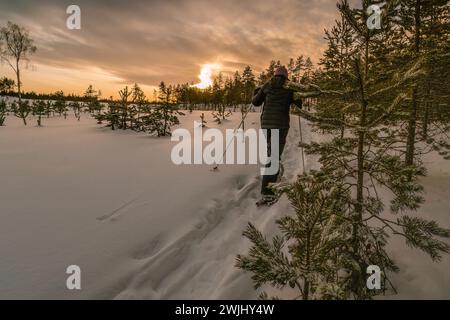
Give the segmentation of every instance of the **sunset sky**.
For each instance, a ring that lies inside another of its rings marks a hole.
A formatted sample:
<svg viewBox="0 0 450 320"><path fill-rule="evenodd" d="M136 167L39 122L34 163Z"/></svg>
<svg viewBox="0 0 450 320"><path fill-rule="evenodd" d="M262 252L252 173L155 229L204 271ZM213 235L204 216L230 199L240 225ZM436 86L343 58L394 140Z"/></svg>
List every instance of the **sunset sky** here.
<svg viewBox="0 0 450 320"><path fill-rule="evenodd" d="M115 96L118 89L135 82L141 84L149 97L153 88L162 80L169 83L197 82L202 66L206 64L220 65L223 72L231 72L250 64L256 73L266 67L270 60L279 60L287 64L288 58L304 54L317 62L324 48L323 29L331 27L337 17L336 0L227 0L223 1L207 0L130 0L126 1L104 0L89 1L33 0L0 0L0 25L4 26L8 20L27 28L34 39L38 50L27 69L23 73L24 91L50 92L61 90L65 92L81 94L90 83L102 90L104 97ZM81 7L81 30L69 30L66 26L66 9L72 3ZM0 76L14 77L8 65L4 64L0 66Z"/></svg>

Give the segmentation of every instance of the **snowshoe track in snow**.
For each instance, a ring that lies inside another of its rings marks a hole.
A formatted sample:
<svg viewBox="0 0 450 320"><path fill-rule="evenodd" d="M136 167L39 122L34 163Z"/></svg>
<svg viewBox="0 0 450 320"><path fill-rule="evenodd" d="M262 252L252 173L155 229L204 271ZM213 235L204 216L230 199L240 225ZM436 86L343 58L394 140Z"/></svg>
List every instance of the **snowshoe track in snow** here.
<svg viewBox="0 0 450 320"><path fill-rule="evenodd" d="M231 191L229 196L230 200L212 200L201 218L179 237L164 247L157 250L159 240L152 241L148 247L133 257L144 262L131 281L129 286L135 290L125 290L115 298L135 298L134 291L145 291L144 297L154 299L171 298L182 285L193 285L192 278L199 275L205 269L225 258L216 247L217 241L225 242L227 236L215 231L225 224L233 224L232 217L240 213L240 204L246 199L256 199L260 178L254 178L242 187L242 178L238 177L236 183L240 189ZM208 255L202 253L212 253L214 250L220 255L213 261L208 261ZM239 224L234 226L241 233L243 225ZM166 281L174 284L161 285ZM196 256L194 260L187 257ZM146 251L150 256L145 256ZM227 213L233 213L230 217ZM157 251L153 252L156 247Z"/></svg>
<svg viewBox="0 0 450 320"><path fill-rule="evenodd" d="M130 280L123 289L115 298L122 299L239 299L256 298L250 275L234 267L237 254L248 251L249 242L242 237L242 233L249 221L263 230L273 230L274 221L291 207L286 201L280 201L269 207L256 208L255 203L260 196L259 191L260 177L235 176L233 184L236 188L224 193L220 199L212 199L200 213L198 220L182 230L174 230L171 234L181 235L170 241L162 241L170 239L170 235L159 235L151 241L147 247L141 250L133 257L137 263L137 268ZM284 160L285 174L282 181L291 181L301 172L300 163L300 151L296 143L291 143L286 146ZM292 126L290 135L298 136L298 129ZM161 248L160 243L167 243Z"/></svg>
<svg viewBox="0 0 450 320"><path fill-rule="evenodd" d="M136 203L140 198L142 196L138 196L120 206L108 213L96 218L96 220L104 222L105 221L117 221L120 216L131 209L135 209L140 207L147 206L149 203L146 201L140 203Z"/></svg>

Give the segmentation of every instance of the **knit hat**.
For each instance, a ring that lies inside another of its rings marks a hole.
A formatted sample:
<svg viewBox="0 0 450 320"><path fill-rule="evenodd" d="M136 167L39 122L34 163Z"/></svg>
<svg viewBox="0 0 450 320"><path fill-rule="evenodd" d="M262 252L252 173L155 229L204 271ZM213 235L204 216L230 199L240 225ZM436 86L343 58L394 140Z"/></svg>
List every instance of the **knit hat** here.
<svg viewBox="0 0 450 320"><path fill-rule="evenodd" d="M277 68L275 72L275 76L283 76L287 78L288 78L288 72L286 68L287 67L281 66Z"/></svg>

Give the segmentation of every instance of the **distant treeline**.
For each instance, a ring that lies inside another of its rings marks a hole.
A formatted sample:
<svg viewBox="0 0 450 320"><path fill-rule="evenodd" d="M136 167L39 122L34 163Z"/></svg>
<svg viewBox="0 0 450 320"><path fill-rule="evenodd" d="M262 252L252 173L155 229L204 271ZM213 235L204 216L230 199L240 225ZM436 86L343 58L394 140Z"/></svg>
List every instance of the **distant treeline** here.
<svg viewBox="0 0 450 320"><path fill-rule="evenodd" d="M229 106L245 104L250 104L255 88L262 85L273 76L277 67L281 65L281 61L272 61L268 64L270 65L260 73L256 75L250 66L246 66L242 71L235 71L232 76L225 76L221 72L213 81L213 85L205 89L200 89L189 83L167 85L162 81L158 87L162 85L167 88L170 103L175 104L182 105L186 108L217 109L223 106ZM93 97L100 102L119 102L117 99L102 97L101 90L95 90L91 84L82 95L70 94L66 94L62 91L51 93L21 92L21 97L25 99L42 100L58 100L84 102L88 103L92 101ZM304 83L308 82L315 73L312 61L309 57L305 57L302 55L295 59L291 58L287 66L292 80ZM9 96L18 97L15 81L5 77L0 80L0 96ZM155 89L152 93L152 97L145 96L146 103L153 103L157 104L159 101L159 90Z"/></svg>

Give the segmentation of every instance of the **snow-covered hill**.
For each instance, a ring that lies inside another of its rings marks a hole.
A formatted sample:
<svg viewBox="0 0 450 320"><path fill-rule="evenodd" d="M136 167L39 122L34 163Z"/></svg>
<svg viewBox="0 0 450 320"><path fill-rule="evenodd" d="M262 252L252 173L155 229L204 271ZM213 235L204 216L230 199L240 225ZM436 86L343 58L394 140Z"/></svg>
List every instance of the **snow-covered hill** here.
<svg viewBox="0 0 450 320"><path fill-rule="evenodd" d="M74 299L82 298L155 299L167 298L206 299L251 299L256 297L249 275L234 268L236 253L246 253L249 243L240 235L249 220L269 235L275 233L274 220L292 211L285 198L271 208L257 209L255 203L259 194L259 165L239 165L221 166L218 172L212 172L210 165L176 166L169 160L173 144L169 138L154 138L146 135L100 128L93 119L84 118L79 122L70 117L66 120L57 118L43 120L44 128L36 128L33 121L25 128L17 118L8 117L5 127L0 127L0 257L0 298L51 298ZM450 257L445 257L441 264L434 264L423 254L405 247L403 240L394 240L389 248L402 270L394 279L399 289L399 298L450 298ZM424 180L428 200L421 210L426 217L439 221L443 226L450 227L448 188L450 188L450 164L432 155L428 160L430 173ZM284 158L285 180L293 180L301 171L298 118L293 117ZM77 264L82 270L82 290L73 292L66 289L66 267ZM213 124L211 115L205 111L208 127L233 128L240 122L240 115L236 112L232 119L221 125ZM192 130L194 120L199 121L201 111L181 117L181 126ZM245 127L259 128L259 113L250 113ZM303 122L304 140L321 139L320 135L311 134L307 122ZM314 157L307 156L307 169L318 167Z"/></svg>

